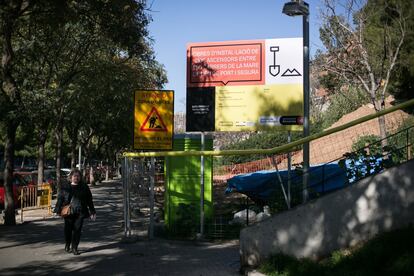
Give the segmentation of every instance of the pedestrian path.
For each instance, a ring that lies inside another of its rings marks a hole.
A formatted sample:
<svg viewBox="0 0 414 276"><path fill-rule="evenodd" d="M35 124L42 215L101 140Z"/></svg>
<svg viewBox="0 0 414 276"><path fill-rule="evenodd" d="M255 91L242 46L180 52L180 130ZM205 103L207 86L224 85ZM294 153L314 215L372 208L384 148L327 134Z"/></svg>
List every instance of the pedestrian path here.
<svg viewBox="0 0 414 276"><path fill-rule="evenodd" d="M46 219L39 219L16 226L0 226L0 275L20 275L24 274L39 275L56 275L72 273L90 275L231 275L238 275L239 265L238 245L236 241L217 243L199 243L158 239L152 241L142 240L126 242L123 238L122 191L121 183L116 180L102 183L95 187L91 187L97 212L97 220L93 222L86 219L79 248L81 255L75 256L64 252L63 231L63 221L58 217L53 217Z"/></svg>

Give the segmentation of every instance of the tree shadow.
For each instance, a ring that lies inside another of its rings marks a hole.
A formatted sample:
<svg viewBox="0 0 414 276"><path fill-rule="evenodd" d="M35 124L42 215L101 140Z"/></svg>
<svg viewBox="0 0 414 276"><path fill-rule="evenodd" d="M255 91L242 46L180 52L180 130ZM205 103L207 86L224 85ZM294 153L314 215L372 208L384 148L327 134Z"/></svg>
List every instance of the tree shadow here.
<svg viewBox="0 0 414 276"><path fill-rule="evenodd" d="M277 215L266 221L242 230L240 243L243 265L256 265L272 254L280 252L300 258L305 257L316 259L327 256L332 252L339 249L354 246L361 242L369 239L382 232L400 228L414 222L414 210L413 177L414 161L410 161L397 167L392 168L380 174L366 178L351 186Z"/></svg>
<svg viewBox="0 0 414 276"><path fill-rule="evenodd" d="M122 224L122 192L119 184L109 184L105 183L92 188L97 214L97 220L93 222L86 219L79 248L81 254L77 256L64 252L63 225L63 220L56 218L28 223L12 227L0 227L0 260L1 275L20 275L24 274L47 275L75 274L84 275L181 275L236 275L239 267L238 243L218 244L195 244L191 242L168 241L164 240L124 242Z"/></svg>
<svg viewBox="0 0 414 276"><path fill-rule="evenodd" d="M216 122L224 122L223 131L227 124L234 130L234 126L240 131L245 131L270 130L274 131L301 130L301 126L282 125L277 122L270 124L263 123L261 119L272 118L279 118L283 116L303 116L303 101L297 97L303 93L296 88L297 85L287 85L283 86L269 85L263 86L254 86L250 87L246 86L227 87L219 88L225 91L218 91L216 97L223 97L220 101L221 106L216 107ZM237 123L243 123L243 120L246 120L246 125L237 126ZM288 93L283 89L289 89Z"/></svg>

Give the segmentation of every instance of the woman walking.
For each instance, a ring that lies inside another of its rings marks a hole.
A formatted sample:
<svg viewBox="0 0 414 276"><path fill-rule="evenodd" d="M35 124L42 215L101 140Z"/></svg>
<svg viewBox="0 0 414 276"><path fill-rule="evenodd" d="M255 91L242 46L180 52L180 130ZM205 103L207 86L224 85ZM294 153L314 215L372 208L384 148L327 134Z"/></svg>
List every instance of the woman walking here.
<svg viewBox="0 0 414 276"><path fill-rule="evenodd" d="M55 208L55 213L62 215L61 213L64 206L70 205L70 214L64 217L65 225L64 224L65 247L65 252L72 253L75 255L79 255L78 247L80 239L84 218L90 217L92 221L96 219L96 215L91 192L87 184L82 181L81 174L79 170L76 169L71 171L69 176L70 180L70 184L62 185Z"/></svg>

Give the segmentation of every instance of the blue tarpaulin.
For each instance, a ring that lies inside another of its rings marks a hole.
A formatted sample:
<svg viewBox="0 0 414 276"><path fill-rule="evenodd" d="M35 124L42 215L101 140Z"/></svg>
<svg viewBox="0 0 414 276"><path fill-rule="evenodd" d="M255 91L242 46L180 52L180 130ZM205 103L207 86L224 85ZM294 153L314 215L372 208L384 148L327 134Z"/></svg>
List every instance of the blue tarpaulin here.
<svg viewBox="0 0 414 276"><path fill-rule="evenodd" d="M280 182L276 170L272 170L270 171L260 171L253 173L238 175L228 180L227 185L226 194L235 191L244 194L251 198L253 200L260 203L270 203L276 194L282 192ZM308 191L311 197L316 193L323 193L335 190L344 187L348 182L346 171L339 166L337 162L328 164L313 166L309 169L310 173L309 186ZM291 190L297 191L302 189L302 176L300 171L292 170L291 173ZM288 170L280 170L279 173L281 177L285 190L287 190L288 174Z"/></svg>

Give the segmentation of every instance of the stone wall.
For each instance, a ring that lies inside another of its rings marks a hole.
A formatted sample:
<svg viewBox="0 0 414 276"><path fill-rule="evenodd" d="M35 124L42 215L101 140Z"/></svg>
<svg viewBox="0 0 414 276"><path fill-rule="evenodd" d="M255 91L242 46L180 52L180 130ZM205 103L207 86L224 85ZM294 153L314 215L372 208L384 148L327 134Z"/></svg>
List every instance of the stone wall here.
<svg viewBox="0 0 414 276"><path fill-rule="evenodd" d="M267 257L272 254L280 252L298 257L307 257L315 259L325 256L335 250L348 247L369 239L381 232L402 227L406 225L414 223L414 159L397 167L389 169L382 173L362 180L356 184L285 212L276 215L265 221L243 229L240 235L240 250L242 267L249 266L256 266Z"/></svg>

